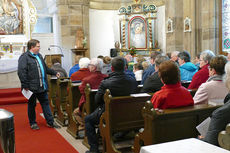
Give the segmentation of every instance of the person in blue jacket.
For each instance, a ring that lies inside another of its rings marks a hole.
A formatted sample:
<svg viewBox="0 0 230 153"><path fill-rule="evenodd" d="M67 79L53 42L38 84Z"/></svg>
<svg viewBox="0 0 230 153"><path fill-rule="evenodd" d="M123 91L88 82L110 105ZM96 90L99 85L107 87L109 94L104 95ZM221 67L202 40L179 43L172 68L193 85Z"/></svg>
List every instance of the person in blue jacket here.
<svg viewBox="0 0 230 153"><path fill-rule="evenodd" d="M179 67L181 75L181 81L191 81L193 76L198 70L196 66L192 63L190 61L191 57L190 59L190 55L187 51L183 51L179 53L178 56L178 61L180 66Z"/></svg>

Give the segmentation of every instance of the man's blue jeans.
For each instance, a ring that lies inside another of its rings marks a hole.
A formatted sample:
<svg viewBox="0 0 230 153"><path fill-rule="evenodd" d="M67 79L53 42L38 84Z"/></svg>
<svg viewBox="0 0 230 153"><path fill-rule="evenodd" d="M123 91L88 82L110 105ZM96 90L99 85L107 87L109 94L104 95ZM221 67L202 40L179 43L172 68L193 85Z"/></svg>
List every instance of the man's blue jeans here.
<svg viewBox="0 0 230 153"><path fill-rule="evenodd" d="M100 118L102 114L105 110L104 105L102 107L98 107L95 111L85 117L85 123L86 135L88 139L88 143L90 146L90 151L96 151L97 153L98 149L98 138L96 134L95 124L96 125L98 125L100 121Z"/></svg>
<svg viewBox="0 0 230 153"><path fill-rule="evenodd" d="M30 98L28 102L28 116L30 125L35 124L36 122L36 114L35 110L36 104L36 100L37 98L39 102L42 107L43 113L46 120L47 124L52 125L54 121L51 110L49 104L48 95L46 91L45 92L39 93L33 93L33 94Z"/></svg>

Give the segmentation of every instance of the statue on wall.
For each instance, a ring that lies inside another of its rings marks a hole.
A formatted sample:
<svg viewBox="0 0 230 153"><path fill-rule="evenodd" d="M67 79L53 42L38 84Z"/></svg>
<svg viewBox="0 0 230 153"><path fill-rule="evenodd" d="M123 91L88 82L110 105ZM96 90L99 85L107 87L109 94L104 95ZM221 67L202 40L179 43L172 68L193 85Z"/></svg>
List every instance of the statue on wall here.
<svg viewBox="0 0 230 153"><path fill-rule="evenodd" d="M78 28L76 32L76 39L75 48L79 48L78 49L84 48L83 42L84 40L84 33L82 28Z"/></svg>
<svg viewBox="0 0 230 153"><path fill-rule="evenodd" d="M23 30L19 29L21 24L22 24L22 16L21 18L22 12L21 14L22 8L22 4L21 0L0 0L0 33L3 34L16 34L17 32L17 30L19 30L18 33L22 33L22 31Z"/></svg>

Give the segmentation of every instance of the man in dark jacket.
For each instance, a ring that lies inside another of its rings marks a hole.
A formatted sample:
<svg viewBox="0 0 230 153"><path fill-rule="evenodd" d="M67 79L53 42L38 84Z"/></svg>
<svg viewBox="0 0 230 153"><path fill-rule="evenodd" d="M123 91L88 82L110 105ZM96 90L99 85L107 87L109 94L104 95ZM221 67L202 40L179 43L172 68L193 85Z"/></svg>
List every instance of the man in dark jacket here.
<svg viewBox="0 0 230 153"><path fill-rule="evenodd" d="M151 53L150 60L151 66L148 67L148 69L144 70L142 77L141 85L142 83L143 85L148 76L152 75L155 71L155 60L156 56L161 54L161 52L159 51L155 51Z"/></svg>
<svg viewBox="0 0 230 153"><path fill-rule="evenodd" d="M100 117L103 112L104 112L105 109L103 96L107 88L108 89L110 90L112 96L126 96L136 92L137 86L137 84L136 79L126 74L125 73L125 59L121 57L115 57L112 61L112 72L109 76L109 77L102 81L95 96L95 101L99 106L96 110L85 118L85 123L86 135L88 139L88 142L90 146L90 151L86 151L86 153L97 153L98 151L98 142L95 130L95 125L99 124Z"/></svg>
<svg viewBox="0 0 230 153"><path fill-rule="evenodd" d="M141 92L152 93L153 93L160 90L163 85L163 84L159 76L158 71L160 64L164 62L165 61L169 60L170 59L166 56L164 56L160 54L160 55L157 56L155 60L155 72L151 75L148 77L147 78L144 83Z"/></svg>
<svg viewBox="0 0 230 153"><path fill-rule="evenodd" d="M18 74L21 84L21 88L26 91L30 90L34 93L32 95L29 99L28 104L28 116L31 129L36 130L40 129L39 128L36 121L36 114L35 110L36 104L36 99L38 99L42 107L42 108L47 124L48 127L57 128L61 128L54 121L49 105L48 97L47 93L48 87L47 78L46 74L55 75L59 78L60 74L51 69L48 68L45 63L43 59L41 54L39 52L40 48L40 44L39 40L31 39L27 44L28 51L22 54L19 59L18 64Z"/></svg>
<svg viewBox="0 0 230 153"><path fill-rule="evenodd" d="M205 135L204 141L214 145L219 146L218 139L218 135L221 131L225 130L226 125L230 123L230 100L228 100L223 106L217 109L212 113L211 118L211 122L210 122L208 130L206 136Z"/></svg>

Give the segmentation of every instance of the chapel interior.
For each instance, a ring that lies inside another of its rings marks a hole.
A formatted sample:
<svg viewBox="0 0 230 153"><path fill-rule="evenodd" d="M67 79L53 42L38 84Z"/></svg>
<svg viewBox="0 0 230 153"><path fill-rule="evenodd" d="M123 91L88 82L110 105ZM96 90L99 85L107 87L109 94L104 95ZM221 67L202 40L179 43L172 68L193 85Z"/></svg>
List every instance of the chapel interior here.
<svg viewBox="0 0 230 153"><path fill-rule="evenodd" d="M0 89L17 88L21 86L17 73L18 59L23 52L27 51L26 45L29 39L36 39L40 41L40 52L45 59L47 65L50 67L52 58L57 57L61 59L62 66L68 74L70 69L74 64L75 55L82 55L91 59L100 55L107 56L111 56L111 50L116 49L117 54L123 56L127 54L132 46L132 35L129 24L137 18L145 20L145 25L141 25L145 28L144 47L137 47L137 53L147 58L153 51L161 51L165 54L174 51L182 51L186 50L190 53L192 61L198 53L208 49L217 54L227 55L230 50L230 26L229 21L230 5L230 1L226 0L13 0L21 2L20 13L21 17L19 21L17 30L11 31L5 31L0 28ZM77 140L63 130L58 131L65 137L70 137L71 144L81 153L88 149L78 140ZM128 10L130 6L134 10ZM115 43L119 44L115 48ZM137 9L135 13L134 6Z"/></svg>

